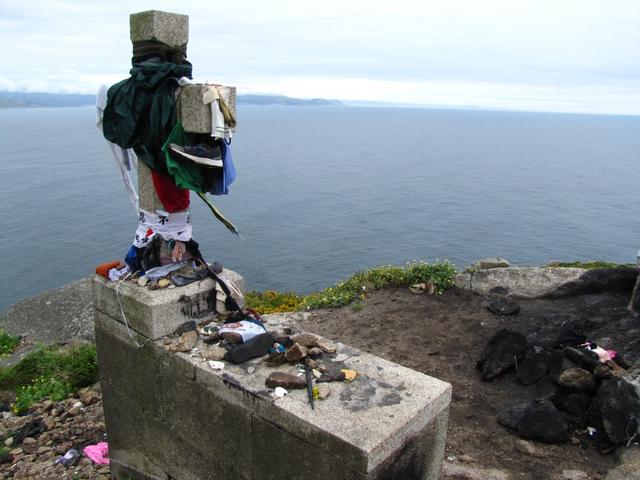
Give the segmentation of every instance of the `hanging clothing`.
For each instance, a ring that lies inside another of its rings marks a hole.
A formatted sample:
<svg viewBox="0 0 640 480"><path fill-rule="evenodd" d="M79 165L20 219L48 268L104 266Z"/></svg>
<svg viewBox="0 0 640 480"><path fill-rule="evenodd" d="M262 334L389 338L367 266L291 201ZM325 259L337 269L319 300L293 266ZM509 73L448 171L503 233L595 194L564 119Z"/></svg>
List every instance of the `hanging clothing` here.
<svg viewBox="0 0 640 480"><path fill-rule="evenodd" d="M112 155L122 179L129 198L136 211L138 207L138 196L131 178L131 172L132 168L137 170L137 158L133 149L124 149L105 138L106 143L109 145ZM103 132L103 117L104 111L107 101L107 89L106 85L101 85L98 91L96 99L96 107L97 111L96 124L99 130Z"/></svg>
<svg viewBox="0 0 640 480"><path fill-rule="evenodd" d="M105 138L123 148L132 148L139 159L145 163L151 170L166 174L167 172L164 161L164 154L161 149L164 142L174 126L176 118L175 97L175 90L177 86L177 79L183 76L191 77L192 65L187 62L180 64L162 62L145 61L141 63L135 63L130 71L131 77L116 84L109 88L108 97L103 116L103 131Z"/></svg>
<svg viewBox="0 0 640 480"><path fill-rule="evenodd" d="M212 129L211 136L217 139L231 140L236 121L229 107L231 94L228 88L220 86L209 86L203 97L203 102L210 105L212 116Z"/></svg>
<svg viewBox="0 0 640 480"><path fill-rule="evenodd" d="M223 168L209 167L186 161L180 156L175 154L169 145L174 144L183 146L189 143L189 135L184 130L179 121L172 131L162 148L165 153L165 161L169 172L179 187L187 188L196 192L201 199L205 202L215 217L223 223L233 234L240 235L237 229L206 197L204 193L208 192L218 195L228 193L228 185L235 180L235 172L229 146L222 140L218 141L222 150Z"/></svg>
<svg viewBox="0 0 640 480"><path fill-rule="evenodd" d="M159 234L166 240L177 240L185 242L191 240L192 234L192 229L189 212L185 210L178 212L171 213L165 212L158 212L154 213L139 209L138 222L138 227L133 242L133 246L140 248L146 246L151 240L155 234Z"/></svg>
<svg viewBox="0 0 640 480"><path fill-rule="evenodd" d="M187 189L180 188L169 175L165 175L159 172L151 171L152 179L156 193L165 210L170 213L186 210L190 206L189 190Z"/></svg>
<svg viewBox="0 0 640 480"><path fill-rule="evenodd" d="M200 193L211 193L215 195L229 194L229 187L236 177L236 172L231 153L230 145L221 139L216 142L221 148L223 165L222 169L200 165L193 162L186 161L169 147L172 143L181 146L188 145L195 136L187 134L183 129L182 124L178 122L168 137L162 148L165 154L165 162L169 173L173 178L178 186Z"/></svg>

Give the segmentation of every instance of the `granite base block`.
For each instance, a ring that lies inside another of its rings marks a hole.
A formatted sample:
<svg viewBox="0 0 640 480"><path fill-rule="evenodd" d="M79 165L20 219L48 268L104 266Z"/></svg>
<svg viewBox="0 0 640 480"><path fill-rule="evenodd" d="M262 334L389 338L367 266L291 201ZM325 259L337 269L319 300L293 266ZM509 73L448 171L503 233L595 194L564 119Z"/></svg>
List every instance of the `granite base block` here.
<svg viewBox="0 0 640 480"><path fill-rule="evenodd" d="M239 366L227 364L223 371L213 370L195 353L171 353L164 348L162 339L153 340L139 333L133 334L142 348L138 348L120 319L107 314L104 308L96 312L96 335L108 439L114 463L113 478L228 479L311 479L324 480L438 479L443 456L451 388L447 383L338 343L337 354L324 360L334 366L354 369L360 374L355 381L330 384L331 395L311 409L305 391L292 391L284 398L274 398L265 386L265 379L274 369L257 358ZM96 305L104 305L105 292L96 291ZM95 290L109 290L109 286L96 281ZM295 372L295 366L276 367L284 371Z"/></svg>

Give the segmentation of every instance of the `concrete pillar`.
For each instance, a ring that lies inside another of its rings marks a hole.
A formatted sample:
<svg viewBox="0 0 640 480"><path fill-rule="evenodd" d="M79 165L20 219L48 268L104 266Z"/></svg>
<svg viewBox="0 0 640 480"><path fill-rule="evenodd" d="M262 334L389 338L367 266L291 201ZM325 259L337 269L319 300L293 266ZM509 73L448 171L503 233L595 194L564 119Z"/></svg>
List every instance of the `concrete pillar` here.
<svg viewBox="0 0 640 480"><path fill-rule="evenodd" d="M173 47L182 47L188 43L189 24L187 15L165 12L153 10L130 14L130 37L132 42L150 40L156 40ZM151 212L164 209L158 197L152 182L151 171L143 162L138 161L138 180L139 208Z"/></svg>

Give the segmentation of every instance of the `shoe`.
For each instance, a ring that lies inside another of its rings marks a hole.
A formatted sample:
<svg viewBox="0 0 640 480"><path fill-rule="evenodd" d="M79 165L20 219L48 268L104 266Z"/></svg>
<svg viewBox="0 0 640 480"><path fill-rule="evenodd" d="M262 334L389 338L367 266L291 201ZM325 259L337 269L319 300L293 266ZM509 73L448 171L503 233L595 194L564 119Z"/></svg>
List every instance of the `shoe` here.
<svg viewBox="0 0 640 480"><path fill-rule="evenodd" d="M221 148L217 145L214 147L204 144L200 144L192 146L182 146L172 143L169 148L174 152L199 164L214 167L223 167L222 155Z"/></svg>

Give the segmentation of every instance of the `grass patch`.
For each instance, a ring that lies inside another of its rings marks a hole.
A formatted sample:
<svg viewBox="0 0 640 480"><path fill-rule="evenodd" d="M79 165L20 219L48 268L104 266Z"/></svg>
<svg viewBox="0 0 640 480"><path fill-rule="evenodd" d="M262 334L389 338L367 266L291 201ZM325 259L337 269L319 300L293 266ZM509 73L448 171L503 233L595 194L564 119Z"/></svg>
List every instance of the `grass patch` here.
<svg viewBox="0 0 640 480"><path fill-rule="evenodd" d="M356 273L346 280L319 292L315 292L305 296L300 296L293 292L283 293L270 290L263 292L252 291L245 295L246 306L264 314L295 311L304 309L335 308L351 304L354 311L359 311L364 307L358 302L364 299L369 291L394 286L407 286L432 280L436 289L436 293L440 294L455 283L456 268L452 263L445 261L440 263L430 264L423 262L415 262L402 266L383 266L374 268Z"/></svg>
<svg viewBox="0 0 640 480"><path fill-rule="evenodd" d="M588 269L609 268L634 268L637 266L634 264L620 264L611 262L601 261L588 261L584 262L580 261L567 262L553 261L546 266L551 267L555 267L578 268Z"/></svg>
<svg viewBox="0 0 640 480"><path fill-rule="evenodd" d="M0 370L0 390L12 390L16 392L16 401L13 408L16 413L24 413L31 404L38 402L47 397L55 401L63 399L69 394L81 388L94 384L98 379L98 371L95 345L84 344L65 348L57 347L43 347L30 353L19 363L11 367Z"/></svg>
<svg viewBox="0 0 640 480"><path fill-rule="evenodd" d="M254 291L248 292L245 296L245 302L247 307L255 310L262 314L276 313L296 311L300 309L303 298L292 291L283 293L271 290L261 292Z"/></svg>
<svg viewBox="0 0 640 480"><path fill-rule="evenodd" d="M302 307L307 309L332 308L348 305L357 300L363 300L368 292L374 290L386 287L399 286L407 286L432 280L436 289L436 293L440 294L448 288L454 285L457 271L452 263L446 261L441 263L429 264L425 262L418 262L410 263L405 266L383 266L355 273L350 278L331 287L326 288L320 292L313 293L305 297L302 303Z"/></svg>
<svg viewBox="0 0 640 480"><path fill-rule="evenodd" d="M8 334L4 331L0 329L0 356L8 355L14 351L20 342L20 336L12 336Z"/></svg>

